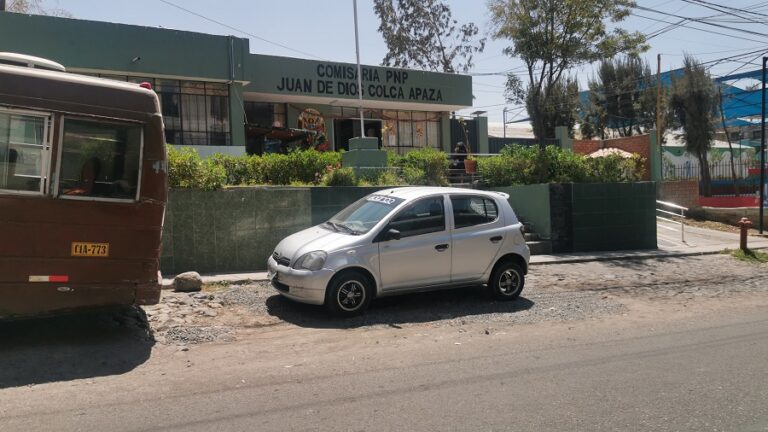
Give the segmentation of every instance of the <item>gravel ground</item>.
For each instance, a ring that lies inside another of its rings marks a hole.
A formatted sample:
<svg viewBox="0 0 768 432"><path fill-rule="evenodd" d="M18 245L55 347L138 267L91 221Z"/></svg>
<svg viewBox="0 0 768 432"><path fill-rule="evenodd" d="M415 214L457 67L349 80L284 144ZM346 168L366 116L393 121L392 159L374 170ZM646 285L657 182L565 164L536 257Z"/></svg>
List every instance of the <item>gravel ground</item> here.
<svg viewBox="0 0 768 432"><path fill-rule="evenodd" d="M363 316L342 320L329 315L323 307L295 303L280 296L268 283L207 287L207 292L193 294L165 292L160 305L146 308L149 323L158 341L183 345L233 339L238 327L258 327L285 323L312 328L404 327L421 325L461 327L466 324L485 324L489 333L497 324L505 326L550 321L573 321L626 313L628 308L620 301L626 296L656 301L673 301L704 297L715 297L738 293L768 292L768 266L741 262L726 255L710 255L695 257L597 262L532 266L522 296L515 302L501 302L490 299L480 287L473 287L376 299Z"/></svg>

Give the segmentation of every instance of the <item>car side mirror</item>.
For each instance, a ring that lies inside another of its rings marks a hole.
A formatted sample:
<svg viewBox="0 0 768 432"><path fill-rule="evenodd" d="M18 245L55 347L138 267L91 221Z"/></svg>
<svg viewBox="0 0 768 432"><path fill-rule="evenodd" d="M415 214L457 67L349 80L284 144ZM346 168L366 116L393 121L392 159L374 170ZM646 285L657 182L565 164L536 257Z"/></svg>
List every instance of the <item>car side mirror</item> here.
<svg viewBox="0 0 768 432"><path fill-rule="evenodd" d="M391 228L387 230L385 237L386 240L399 240L401 237L401 232L398 230Z"/></svg>

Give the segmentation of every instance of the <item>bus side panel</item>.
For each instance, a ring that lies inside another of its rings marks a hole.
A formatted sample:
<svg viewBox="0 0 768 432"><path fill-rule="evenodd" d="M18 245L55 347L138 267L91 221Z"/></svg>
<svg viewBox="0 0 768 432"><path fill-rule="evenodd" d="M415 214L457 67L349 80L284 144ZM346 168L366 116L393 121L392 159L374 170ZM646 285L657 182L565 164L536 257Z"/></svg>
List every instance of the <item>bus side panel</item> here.
<svg viewBox="0 0 768 432"><path fill-rule="evenodd" d="M0 244L0 316L50 312L65 309L95 306L126 304L155 304L160 295L159 262L164 203L157 201L134 203L116 203L45 198L27 198L0 196L0 233L5 233ZM107 256L74 256L73 243L83 243L108 245ZM62 282L46 282L46 277L52 277Z"/></svg>

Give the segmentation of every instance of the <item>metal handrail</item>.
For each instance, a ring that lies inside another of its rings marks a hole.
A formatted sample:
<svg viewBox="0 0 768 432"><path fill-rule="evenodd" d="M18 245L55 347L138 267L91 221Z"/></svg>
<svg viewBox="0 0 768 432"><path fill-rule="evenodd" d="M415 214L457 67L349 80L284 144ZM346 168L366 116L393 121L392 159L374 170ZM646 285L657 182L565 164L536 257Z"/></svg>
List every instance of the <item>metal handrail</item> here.
<svg viewBox="0 0 768 432"><path fill-rule="evenodd" d="M688 208L672 203L658 200L656 200L657 206L656 211L662 213L677 217L681 220L676 220L656 215L657 220L662 220L673 223L679 223L681 226L681 241L685 243L685 228L684 220L686 219L685 212L689 210ZM665 210L657 207L659 206L669 208L677 210L681 210L679 214L671 211ZM661 226L668 229L673 230L672 228Z"/></svg>

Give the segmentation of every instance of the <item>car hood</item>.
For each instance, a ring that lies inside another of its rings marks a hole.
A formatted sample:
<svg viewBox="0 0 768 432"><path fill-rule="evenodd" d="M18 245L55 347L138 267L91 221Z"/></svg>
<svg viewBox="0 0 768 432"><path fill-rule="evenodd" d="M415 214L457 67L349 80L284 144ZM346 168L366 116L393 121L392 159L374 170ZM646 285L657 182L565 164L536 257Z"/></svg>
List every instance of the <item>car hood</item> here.
<svg viewBox="0 0 768 432"><path fill-rule="evenodd" d="M281 256L290 258L291 264L301 256L309 252L321 250L329 253L352 246L360 242L361 237L344 233L336 232L318 226L314 226L291 235L283 239L274 250Z"/></svg>

